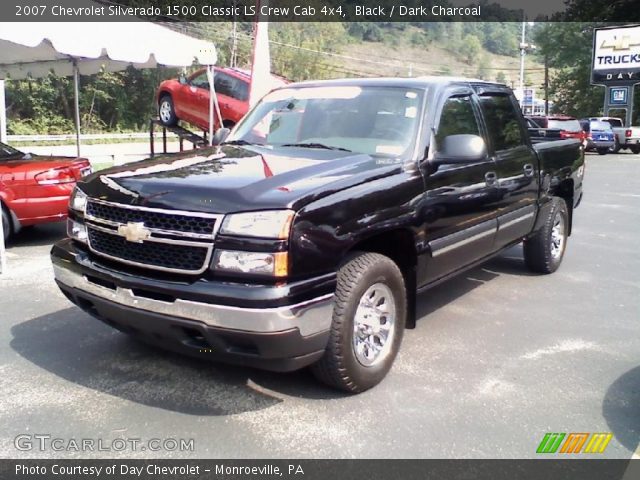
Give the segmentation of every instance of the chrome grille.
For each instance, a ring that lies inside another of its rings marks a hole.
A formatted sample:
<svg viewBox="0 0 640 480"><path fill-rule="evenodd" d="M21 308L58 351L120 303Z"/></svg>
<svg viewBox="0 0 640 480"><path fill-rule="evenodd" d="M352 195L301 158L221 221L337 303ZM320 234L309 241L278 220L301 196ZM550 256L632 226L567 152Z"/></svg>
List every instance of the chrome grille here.
<svg viewBox="0 0 640 480"><path fill-rule="evenodd" d="M208 268L212 253L215 234L222 219L221 215L165 210L119 204L90 199L86 205L85 216L88 233L88 243L90 250L94 253L107 258L135 266L164 271L191 274L201 273ZM118 229L134 223L142 225L148 234L142 241L128 241Z"/></svg>
<svg viewBox="0 0 640 480"><path fill-rule="evenodd" d="M155 209L150 209L138 207L132 207L89 200L86 209L87 216L98 221L102 220L110 223L125 224L129 222L143 222L148 229L153 229L212 236L216 223L216 217L194 214L172 213Z"/></svg>

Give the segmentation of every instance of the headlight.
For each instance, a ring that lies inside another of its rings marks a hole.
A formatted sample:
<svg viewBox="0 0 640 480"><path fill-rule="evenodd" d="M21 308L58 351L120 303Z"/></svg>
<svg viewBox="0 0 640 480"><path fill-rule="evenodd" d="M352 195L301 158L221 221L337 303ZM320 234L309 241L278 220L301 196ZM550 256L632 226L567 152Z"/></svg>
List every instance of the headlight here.
<svg viewBox="0 0 640 480"><path fill-rule="evenodd" d="M71 219L67 219L67 235L71 238L87 244L87 231L85 225L75 221Z"/></svg>
<svg viewBox="0 0 640 480"><path fill-rule="evenodd" d="M213 261L213 269L220 271L225 271L243 273L268 275L278 277L282 277L287 275L288 265L288 256L287 252L268 253L258 252L249 252L229 250L216 250Z"/></svg>
<svg viewBox="0 0 640 480"><path fill-rule="evenodd" d="M221 226L220 233L231 235L284 239L288 239L290 227L294 216L293 210L276 210L274 211L268 211L241 213L233 214L226 216Z"/></svg>
<svg viewBox="0 0 640 480"><path fill-rule="evenodd" d="M77 187L75 187L71 195L69 203L69 208L80 212L84 212L87 201L87 195L81 190Z"/></svg>

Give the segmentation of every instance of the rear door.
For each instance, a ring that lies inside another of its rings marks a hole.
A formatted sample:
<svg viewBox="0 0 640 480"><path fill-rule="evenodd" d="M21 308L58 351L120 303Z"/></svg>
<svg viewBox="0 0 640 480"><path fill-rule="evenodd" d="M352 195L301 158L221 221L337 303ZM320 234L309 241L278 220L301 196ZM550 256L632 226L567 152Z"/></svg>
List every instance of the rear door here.
<svg viewBox="0 0 640 480"><path fill-rule="evenodd" d="M488 255L492 250L497 224L496 184L497 176L495 161L488 159L470 164L439 165L435 172L428 161L421 164L425 178L426 188L419 211L424 221L426 239L431 255L424 270L420 269L418 281L420 286L429 283ZM458 87L447 91L438 105L431 147L435 152L446 136L460 134L484 135L477 98L470 88Z"/></svg>
<svg viewBox="0 0 640 480"><path fill-rule="evenodd" d="M480 103L489 141L488 147L496 164L497 176L496 206L498 210L498 229L495 240L495 249L500 248L530 233L535 219L536 205L538 197L538 181L539 169L536 153L530 145L515 98L508 91L494 90L480 90L479 95Z"/></svg>

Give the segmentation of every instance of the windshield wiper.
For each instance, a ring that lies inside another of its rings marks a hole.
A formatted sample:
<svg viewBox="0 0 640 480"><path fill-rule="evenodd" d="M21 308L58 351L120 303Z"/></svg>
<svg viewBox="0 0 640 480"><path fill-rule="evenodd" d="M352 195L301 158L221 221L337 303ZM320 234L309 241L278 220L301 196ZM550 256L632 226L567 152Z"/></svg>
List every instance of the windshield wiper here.
<svg viewBox="0 0 640 480"><path fill-rule="evenodd" d="M305 143L293 143L283 144L279 146L286 147L294 147L313 148L317 148L331 150L336 150L348 152L351 152L351 150L345 148L327 145L319 143L315 143L311 142Z"/></svg>
<svg viewBox="0 0 640 480"><path fill-rule="evenodd" d="M238 139L240 140L232 140L227 142L223 142L222 145L253 145L253 143L247 141L242 139Z"/></svg>

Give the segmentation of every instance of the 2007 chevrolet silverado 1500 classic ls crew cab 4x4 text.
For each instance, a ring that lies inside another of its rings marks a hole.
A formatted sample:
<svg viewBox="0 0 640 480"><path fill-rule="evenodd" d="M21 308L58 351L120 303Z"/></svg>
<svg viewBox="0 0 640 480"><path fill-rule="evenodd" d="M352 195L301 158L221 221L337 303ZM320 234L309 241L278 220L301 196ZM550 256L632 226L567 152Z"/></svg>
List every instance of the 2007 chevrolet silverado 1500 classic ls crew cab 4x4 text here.
<svg viewBox="0 0 640 480"><path fill-rule="evenodd" d="M361 392L379 383L389 370L400 347L405 327L414 326L416 294L524 240L524 255L528 268L543 273L555 272L563 258L575 208L581 200L585 157L578 141L572 139L531 145L523 117L509 88L481 81L438 77L418 79L353 79L293 84L269 93L236 127L224 143L217 147L151 159L96 173L79 182L70 202L68 237L52 247L55 278L62 292L75 304L107 324L151 343L196 356L282 371L311 366L318 378L330 385L351 392Z"/></svg>

